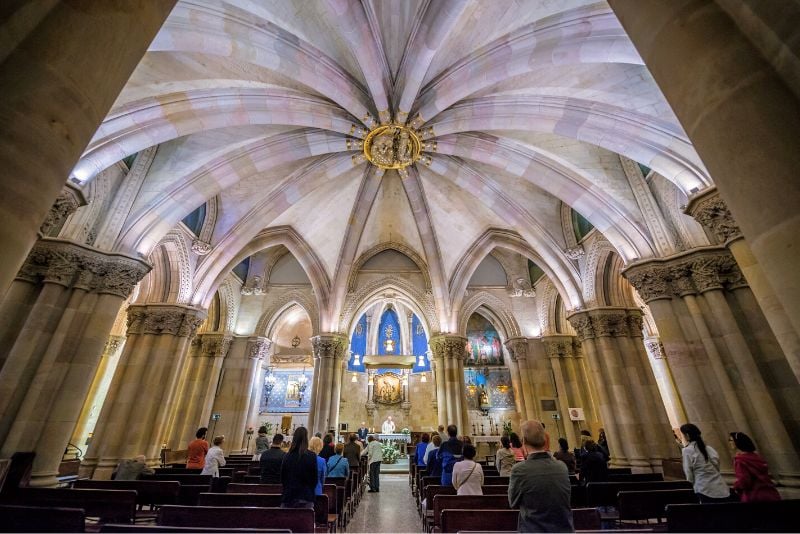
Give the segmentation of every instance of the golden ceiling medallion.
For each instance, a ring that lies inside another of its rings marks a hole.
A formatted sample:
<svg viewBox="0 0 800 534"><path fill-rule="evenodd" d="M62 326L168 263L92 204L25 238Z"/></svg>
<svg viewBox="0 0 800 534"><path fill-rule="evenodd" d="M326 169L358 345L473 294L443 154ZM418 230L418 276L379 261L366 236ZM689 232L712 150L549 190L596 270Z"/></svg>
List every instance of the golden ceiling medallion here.
<svg viewBox="0 0 800 534"><path fill-rule="evenodd" d="M421 152L421 141L414 130L398 124L390 124L374 128L365 138L363 144L364 155L368 161L382 169L402 169L412 164L420 158Z"/></svg>

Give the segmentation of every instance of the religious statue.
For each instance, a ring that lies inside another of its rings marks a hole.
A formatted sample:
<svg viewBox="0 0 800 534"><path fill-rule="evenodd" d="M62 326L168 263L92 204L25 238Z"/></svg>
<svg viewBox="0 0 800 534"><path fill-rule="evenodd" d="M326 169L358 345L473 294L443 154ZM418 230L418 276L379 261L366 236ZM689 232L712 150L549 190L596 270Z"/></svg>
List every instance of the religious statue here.
<svg viewBox="0 0 800 534"><path fill-rule="evenodd" d="M395 128L389 128L384 132L376 136L372 141L372 145L370 151L370 155L373 162L378 165L392 166L394 162L394 146Z"/></svg>
<svg viewBox="0 0 800 534"><path fill-rule="evenodd" d="M387 419L383 422L382 427L382 434L391 434L395 433L396 426L393 420L392 421L392 416L387 416Z"/></svg>
<svg viewBox="0 0 800 534"><path fill-rule="evenodd" d="M364 141L364 152L367 159L374 164L385 169L400 169L412 164L419 158L421 146L416 133L401 125L386 125L373 129Z"/></svg>
<svg viewBox="0 0 800 534"><path fill-rule="evenodd" d="M413 163L412 150L412 146L410 136L408 130L402 130L400 133L397 154L397 160L399 163L407 165Z"/></svg>

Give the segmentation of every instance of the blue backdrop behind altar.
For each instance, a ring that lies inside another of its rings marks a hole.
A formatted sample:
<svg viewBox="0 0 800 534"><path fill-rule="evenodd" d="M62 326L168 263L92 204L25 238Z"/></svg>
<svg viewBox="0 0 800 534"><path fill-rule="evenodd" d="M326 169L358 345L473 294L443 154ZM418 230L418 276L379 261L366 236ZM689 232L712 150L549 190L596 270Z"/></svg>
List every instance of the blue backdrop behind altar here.
<svg viewBox="0 0 800 534"><path fill-rule="evenodd" d="M313 373L306 369L307 387L301 397L299 390L300 384L299 378L303 375L303 371L273 370L276 381L267 402L265 403L266 386L262 384L262 389L259 413L304 413L309 412Z"/></svg>
<svg viewBox="0 0 800 534"><path fill-rule="evenodd" d="M377 355L404 355L413 354L416 358L412 372L425 372L430 371L430 363L427 356L428 346L427 336L424 327L415 313L412 317L411 328L411 351L404 347L401 334L399 319L395 310L387 308L382 315L378 325L377 338ZM351 339L349 349L352 353L348 362L348 371L366 372L362 357L368 352L367 323L366 314L362 314L354 329ZM355 355L359 355L359 365L354 365ZM393 371L399 372L395 369L387 369L383 372ZM419 365L421 355L424 365Z"/></svg>

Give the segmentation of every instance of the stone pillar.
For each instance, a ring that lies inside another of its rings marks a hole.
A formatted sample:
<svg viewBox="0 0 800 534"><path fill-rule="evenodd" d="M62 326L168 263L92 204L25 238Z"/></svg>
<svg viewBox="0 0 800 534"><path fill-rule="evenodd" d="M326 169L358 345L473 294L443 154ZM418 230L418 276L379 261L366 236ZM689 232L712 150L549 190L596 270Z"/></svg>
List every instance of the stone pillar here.
<svg viewBox="0 0 800 534"><path fill-rule="evenodd" d="M446 426L448 422L446 399L446 392L444 366L444 351L432 351L432 369L435 382L436 392L437 418L438 424Z"/></svg>
<svg viewBox="0 0 800 534"><path fill-rule="evenodd" d="M205 317L205 312L191 307L173 304L130 305L128 312L127 341L98 421L95 434L85 460L86 470L93 470L94 478L107 480L121 459L129 458L143 453L150 463L158 463L160 449L166 437L166 426L175 403L175 391L188 349L190 340Z"/></svg>
<svg viewBox="0 0 800 534"><path fill-rule="evenodd" d="M367 400L365 404L365 408L367 412L368 420L368 428L371 428L373 425L374 412L376 407L374 400L374 381L376 373L374 370L367 370L368 378L368 383Z"/></svg>
<svg viewBox="0 0 800 534"><path fill-rule="evenodd" d="M667 412L668 418L673 429L678 427L689 419L688 418L682 404L680 396L676 388L670 369L665 360L666 355L666 351L659 337L651 337L644 340L644 344L649 356L651 364L661 396Z"/></svg>
<svg viewBox="0 0 800 534"><path fill-rule="evenodd" d="M521 375L515 358L511 357L511 351L508 349L508 359L506 363L508 367L511 378L512 386L514 392L515 406L517 413L521 414L525 414L525 392L523 391Z"/></svg>
<svg viewBox="0 0 800 534"><path fill-rule="evenodd" d="M667 359L690 420L701 427L709 443L720 450L724 465L730 460L726 446L728 431L740 430L751 435L769 462L773 474L783 486L800 484L796 418L786 408L800 392L796 380L776 382L773 372L794 376L785 358L764 355L778 349L778 342L760 325L766 322L757 306L746 303L754 300L734 259L727 249L715 246L697 249L666 258L631 265L624 273L650 307L668 354ZM696 369L687 369L680 351L687 345L693 349ZM691 317L691 321L674 326L675 319L669 315L670 305L686 311L675 315ZM700 337L688 340L680 339L681 334ZM677 358L673 358L671 344L677 352ZM702 369L705 361L712 372ZM678 337L673 344L670 337Z"/></svg>
<svg viewBox="0 0 800 534"><path fill-rule="evenodd" d="M610 4L711 175L752 250L753 254L782 305L796 333L800 331L800 278L797 274L800 257L800 183L797 176L800 160L796 140L800 134L800 105L793 80L763 56L752 39L745 33L748 28L761 27L762 20L739 22L732 17L729 3L712 1L610 0ZM759 31L777 37L775 48L793 49L793 44L780 42L781 36L792 34L767 27ZM773 20L784 22L778 3Z"/></svg>
<svg viewBox="0 0 800 534"><path fill-rule="evenodd" d="M534 380L532 375L531 362L528 361L528 338L520 337L506 340L505 345L511 357L512 363L516 364L519 370L521 391L525 410L521 413L525 420L540 420L539 415L539 402Z"/></svg>
<svg viewBox="0 0 800 534"><path fill-rule="evenodd" d="M0 455L7 457L17 451L36 451L31 485L42 486L55 485L59 464L78 420L101 359L106 341L120 307L133 288L150 268L141 260L118 254L108 254L89 247L57 239L41 239L34 247L14 283L32 286L21 291L13 290L7 294L14 300L23 293L33 298L33 304L23 307L21 311L30 311L19 321L16 339L8 333L3 336L9 344L6 358L0 374ZM16 313L5 305L3 307L7 313Z"/></svg>
<svg viewBox="0 0 800 534"><path fill-rule="evenodd" d="M434 355L434 360L443 362L444 371L443 375L444 403L446 407L447 422L442 424L453 424L457 425L461 433L468 433L468 414L466 408L466 392L464 380L464 369L463 362L466 354L465 350L467 339L461 336L445 334L430 337L429 345ZM437 391L438 389L439 373L437 370ZM437 401L442 405L443 401L441 398Z"/></svg>
<svg viewBox="0 0 800 534"><path fill-rule="evenodd" d="M717 244L726 246L734 257L774 334L797 380L800 381L800 339L773 287L752 252L726 205L714 186L691 196L685 211L703 225L710 240Z"/></svg>
<svg viewBox="0 0 800 534"><path fill-rule="evenodd" d="M556 384L556 390L560 414L563 421L565 436L568 442L574 446L579 446L579 442L576 440L575 427L574 423L570 420L569 409L570 406L579 406L574 399L570 398L564 369L562 365L562 358L566 358L566 354L572 352L572 341L571 337L565 336L548 336L541 339L550 362Z"/></svg>
<svg viewBox="0 0 800 534"><path fill-rule="evenodd" d="M175 415L168 445L174 450L184 449L194 437L197 429L208 424L214 392L216 391L221 366L233 339L231 335L222 333L206 333L197 336L192 342L187 365L187 379L183 385L183 391L176 405Z"/></svg>
<svg viewBox="0 0 800 534"><path fill-rule="evenodd" d="M73 2L61 1L13 6L0 23L0 33L17 37L6 47L0 63L0 86L4 87L0 110L4 124L0 136L0 165L7 179L8 186L0 202L0 247L3 251L3 261L0 267L0 297L5 293L35 242L40 225L76 163L172 8L176 0L153 2L142 0L135 2L113 0L106 2L85 2L77 5Z"/></svg>
<svg viewBox="0 0 800 534"><path fill-rule="evenodd" d="M93 431L118 363L120 354L125 342L125 336L112 336L108 338L101 357L100 364L96 372L79 417L78 422L69 441L86 452L86 440Z"/></svg>
<svg viewBox="0 0 800 534"><path fill-rule="evenodd" d="M341 390L347 361L344 357L347 351L343 350L341 354L334 360L333 375L333 382L332 401L329 416L330 425L334 430L336 436L339 431L338 425L341 400Z"/></svg>
<svg viewBox="0 0 800 534"><path fill-rule="evenodd" d="M593 435L597 434L602 426L600 423L600 412L597 400L598 396L594 382L590 378L580 342L576 336L573 340L573 349L572 353L573 357L566 359L567 369L570 383L575 384L575 396L584 408L586 417L587 424Z"/></svg>
<svg viewBox="0 0 800 534"><path fill-rule="evenodd" d="M335 374L334 369L340 369L346 351L349 343L346 336L336 333L326 333L312 337L312 349L315 362L315 368L319 368L318 374L315 373L313 387L315 404L310 407L314 415L313 422L313 427L309 429L312 434L318 432L326 433L335 418L330 417L333 409L338 413L340 386L338 392L335 387Z"/></svg>

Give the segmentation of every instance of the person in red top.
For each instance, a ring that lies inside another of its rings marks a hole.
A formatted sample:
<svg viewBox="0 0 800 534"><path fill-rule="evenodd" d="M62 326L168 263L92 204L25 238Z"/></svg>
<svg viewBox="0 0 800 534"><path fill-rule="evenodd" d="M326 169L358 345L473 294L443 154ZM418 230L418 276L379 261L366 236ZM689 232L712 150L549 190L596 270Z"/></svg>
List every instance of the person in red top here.
<svg viewBox="0 0 800 534"><path fill-rule="evenodd" d="M734 490L739 496L741 502L772 501L782 500L769 475L767 463L762 456L757 453L753 442L749 436L740 432L731 432L729 442L735 453L734 464L736 479L734 485Z"/></svg>
<svg viewBox="0 0 800 534"><path fill-rule="evenodd" d="M205 465L205 458L209 448L208 442L206 441L207 427L202 427L196 431L196 439L189 443L187 447L187 469L197 468L202 469Z"/></svg>

